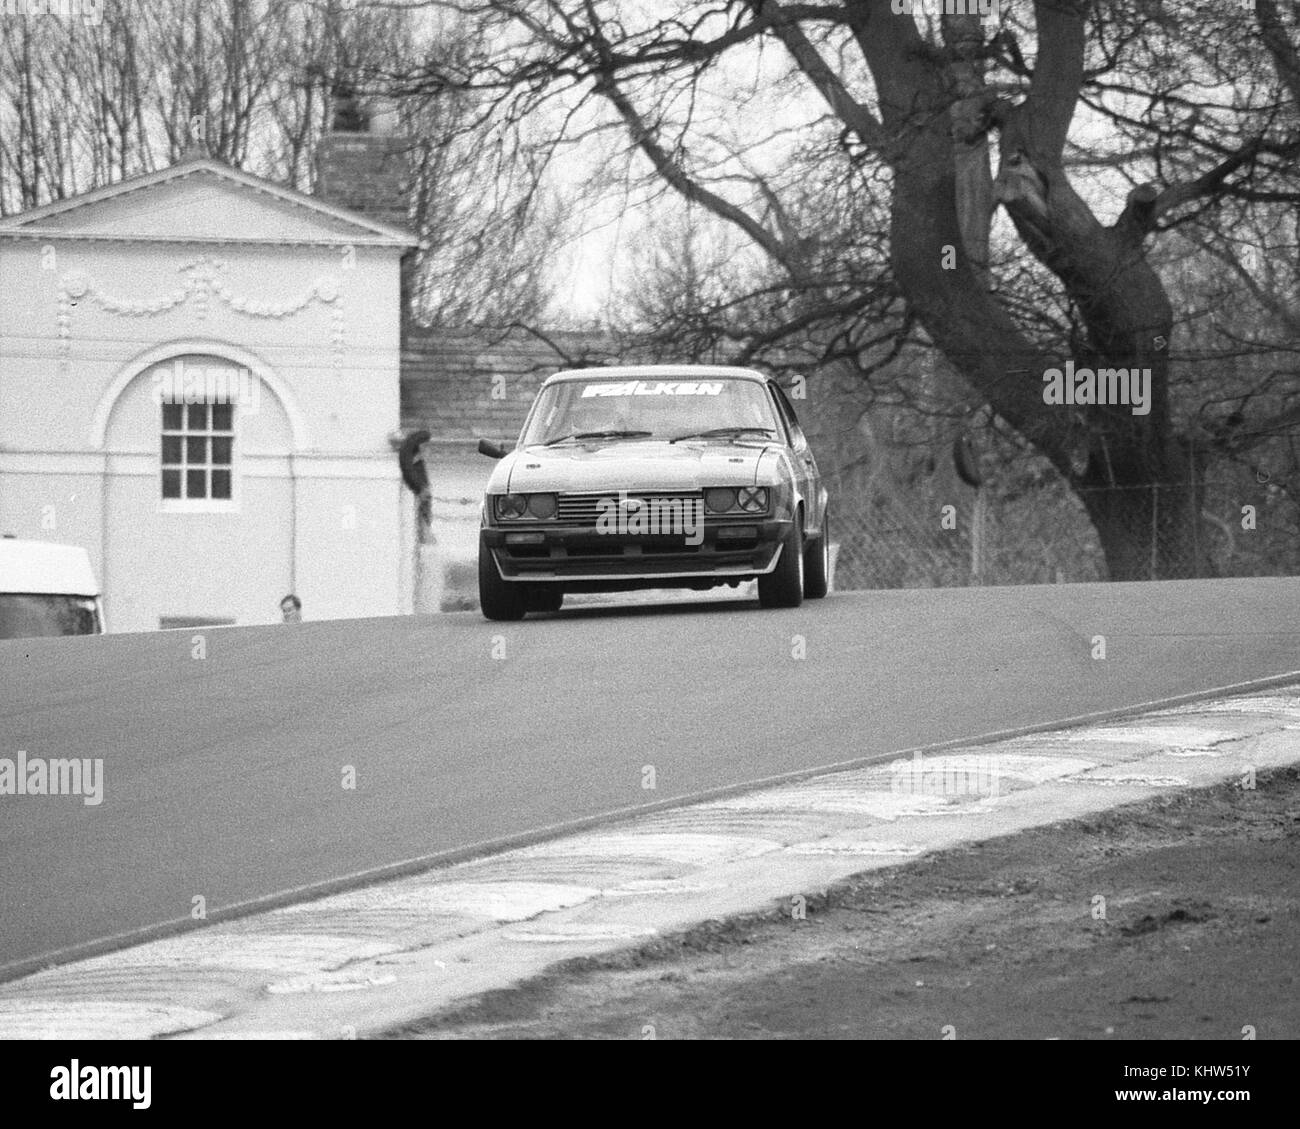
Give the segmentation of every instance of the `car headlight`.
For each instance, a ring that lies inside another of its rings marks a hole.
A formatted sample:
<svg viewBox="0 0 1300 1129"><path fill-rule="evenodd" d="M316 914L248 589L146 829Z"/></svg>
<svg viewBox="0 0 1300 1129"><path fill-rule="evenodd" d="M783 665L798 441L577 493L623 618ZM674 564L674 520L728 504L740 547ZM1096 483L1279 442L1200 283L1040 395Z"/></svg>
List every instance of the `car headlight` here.
<svg viewBox="0 0 1300 1129"><path fill-rule="evenodd" d="M706 489L704 495L706 511L713 514L731 514L738 513L755 514L767 512L769 500L769 491L767 487L741 487L741 488L717 487Z"/></svg>
<svg viewBox="0 0 1300 1129"><path fill-rule="evenodd" d="M736 503L736 491L731 488L709 488L704 493L706 511L714 513L725 513L733 509Z"/></svg>
<svg viewBox="0 0 1300 1129"><path fill-rule="evenodd" d="M511 521L528 518L540 520L548 520L555 517L558 509L557 499L555 494L506 494L495 497L495 512L498 519Z"/></svg>
<svg viewBox="0 0 1300 1129"><path fill-rule="evenodd" d="M499 495L495 501L496 516L501 519L510 520L521 518L527 510L527 498L522 495L514 494Z"/></svg>
<svg viewBox="0 0 1300 1129"><path fill-rule="evenodd" d="M545 520L553 518L557 511L557 500L554 494L533 494L528 497L528 513L535 518Z"/></svg>

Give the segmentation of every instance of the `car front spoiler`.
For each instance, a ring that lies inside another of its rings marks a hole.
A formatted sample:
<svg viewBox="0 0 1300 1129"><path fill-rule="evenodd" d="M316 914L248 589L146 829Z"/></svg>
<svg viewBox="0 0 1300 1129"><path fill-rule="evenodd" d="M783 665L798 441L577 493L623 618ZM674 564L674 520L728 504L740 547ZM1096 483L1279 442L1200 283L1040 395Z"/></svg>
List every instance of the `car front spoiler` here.
<svg viewBox="0 0 1300 1129"><path fill-rule="evenodd" d="M782 541L791 526L789 521L766 519L750 522L728 522L728 526L756 526L757 537L733 544L717 535L723 524L705 524L701 544L687 548L681 538L603 533L589 527L509 528L486 526L481 529L482 545L490 550L500 576L506 582L643 582L650 587L664 581L729 581L771 574L779 561ZM506 544L506 533L539 531L545 535L542 544L524 547Z"/></svg>

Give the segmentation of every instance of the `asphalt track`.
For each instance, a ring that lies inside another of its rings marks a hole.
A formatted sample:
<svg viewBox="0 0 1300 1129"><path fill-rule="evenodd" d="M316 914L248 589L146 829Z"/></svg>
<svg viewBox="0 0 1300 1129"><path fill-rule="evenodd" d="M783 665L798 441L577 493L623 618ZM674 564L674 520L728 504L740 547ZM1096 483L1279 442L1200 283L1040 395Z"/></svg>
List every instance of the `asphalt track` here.
<svg viewBox="0 0 1300 1129"><path fill-rule="evenodd" d="M209 921L236 909L467 854L639 807L939 742L1033 726L1300 670L1300 578L1215 581L840 593L797 610L767 611L747 602L572 610L515 624L489 624L475 613L63 640L0 641L0 757L104 758L104 799L94 807L73 796L0 796L0 979L111 944L191 924L194 898L203 897ZM1094 658L1096 636L1105 636L1105 659ZM201 633L206 657L193 657Z"/></svg>

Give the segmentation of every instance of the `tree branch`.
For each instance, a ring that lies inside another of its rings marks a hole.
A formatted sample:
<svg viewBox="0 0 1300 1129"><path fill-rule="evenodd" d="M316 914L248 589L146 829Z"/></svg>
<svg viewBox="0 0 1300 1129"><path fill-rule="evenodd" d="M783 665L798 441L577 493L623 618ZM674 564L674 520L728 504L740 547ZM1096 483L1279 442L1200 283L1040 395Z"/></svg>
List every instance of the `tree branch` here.
<svg viewBox="0 0 1300 1129"><path fill-rule="evenodd" d="M870 111L853 97L839 77L825 61L798 24L775 0L758 0L759 15L769 23L774 34L781 40L800 69L837 117L856 134L864 145L873 151L880 152L885 148L885 138L881 124Z"/></svg>
<svg viewBox="0 0 1300 1129"><path fill-rule="evenodd" d="M793 272L793 261L789 249L782 240L742 209L706 187L690 175L663 145L615 78L613 60L608 41L594 23L589 34L589 41L596 56L596 68L593 82L595 92L609 100L625 122L635 145L650 161L659 175L684 198L702 205L715 215L739 228L774 259Z"/></svg>
<svg viewBox="0 0 1300 1129"><path fill-rule="evenodd" d="M1234 429L1229 437L1215 445L1229 454L1240 454L1278 436L1292 431L1300 426L1300 403L1265 419Z"/></svg>
<svg viewBox="0 0 1300 1129"><path fill-rule="evenodd" d="M1085 35L1084 15L1088 5L1083 0L1035 0L1035 18L1038 35L1038 49L1027 99L1021 109L1022 140L1036 165L1060 163L1066 140L1083 82Z"/></svg>

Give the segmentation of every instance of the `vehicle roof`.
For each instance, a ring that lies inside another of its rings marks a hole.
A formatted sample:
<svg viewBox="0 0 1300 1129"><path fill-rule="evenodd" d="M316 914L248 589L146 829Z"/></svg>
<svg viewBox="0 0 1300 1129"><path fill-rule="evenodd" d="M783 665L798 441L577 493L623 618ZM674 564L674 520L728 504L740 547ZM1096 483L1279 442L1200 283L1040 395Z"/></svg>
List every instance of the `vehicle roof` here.
<svg viewBox="0 0 1300 1129"><path fill-rule="evenodd" d="M0 593L15 593L72 595L89 597L98 596L100 592L87 551L79 546L0 537Z"/></svg>
<svg viewBox="0 0 1300 1129"><path fill-rule="evenodd" d="M764 382L769 378L756 370L735 366L684 364L616 366L599 366L587 368L563 370L554 374L545 381L543 386L562 381L601 379L648 380L681 379L742 379Z"/></svg>

